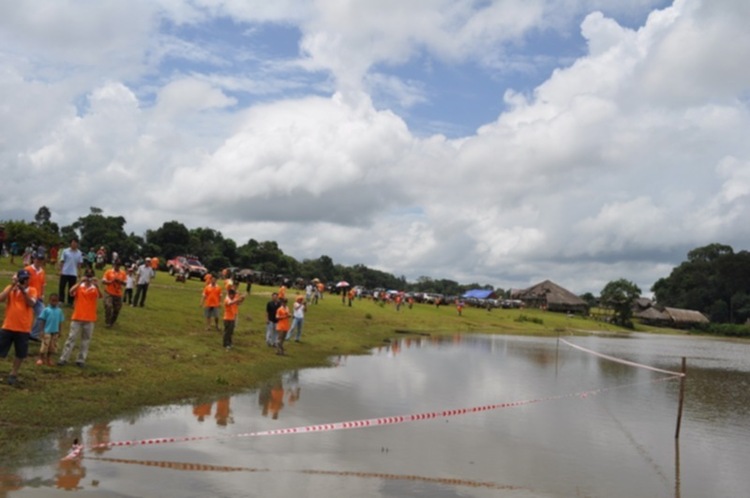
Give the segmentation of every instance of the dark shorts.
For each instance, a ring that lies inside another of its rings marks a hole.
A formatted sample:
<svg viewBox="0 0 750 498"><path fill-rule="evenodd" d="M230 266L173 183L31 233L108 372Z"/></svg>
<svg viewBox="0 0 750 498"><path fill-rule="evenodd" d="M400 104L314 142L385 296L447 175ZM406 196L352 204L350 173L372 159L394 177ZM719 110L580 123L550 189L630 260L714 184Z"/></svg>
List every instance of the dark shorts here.
<svg viewBox="0 0 750 498"><path fill-rule="evenodd" d="M19 359L25 359L28 355L29 333L11 331L4 329L0 329L0 358L6 358L12 344L14 347L15 357Z"/></svg>

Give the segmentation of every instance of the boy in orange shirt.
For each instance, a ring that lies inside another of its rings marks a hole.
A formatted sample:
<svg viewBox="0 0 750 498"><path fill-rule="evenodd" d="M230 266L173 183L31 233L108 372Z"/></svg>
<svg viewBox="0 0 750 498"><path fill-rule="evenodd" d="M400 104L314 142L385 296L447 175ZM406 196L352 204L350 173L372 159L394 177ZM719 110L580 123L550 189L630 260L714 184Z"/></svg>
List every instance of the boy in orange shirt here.
<svg viewBox="0 0 750 498"><path fill-rule="evenodd" d="M232 348L232 339L236 324L236 320L238 313L238 306L245 300L245 295L237 295L236 290L230 287L227 292L228 294L224 301L224 310L223 323L224 327L223 346L228 350Z"/></svg>
<svg viewBox="0 0 750 498"><path fill-rule="evenodd" d="M6 312L0 333L0 358L6 358L12 344L14 346L15 356L11 371L7 379L8 384L13 385L17 383L18 372L23 361L28 355L28 344L34 319L34 308L37 298L36 290L29 285L30 275L27 270L20 270L13 276L11 285L6 286L0 294L0 302L6 302Z"/></svg>
<svg viewBox="0 0 750 498"><path fill-rule="evenodd" d="M80 367L84 367L97 316L97 302L102 296L93 269L89 268L85 270L84 278L70 289L70 293L74 298L74 308L71 320L70 330L61 355L57 363L59 367L66 365L79 334L81 338L80 347L76 363Z"/></svg>
<svg viewBox="0 0 750 498"><path fill-rule="evenodd" d="M290 320L291 314L289 309L287 306L287 299L279 299L279 306L276 311L276 328L275 328L277 335L276 343L277 355L284 355L284 351L283 344L290 329Z"/></svg>
<svg viewBox="0 0 750 498"><path fill-rule="evenodd" d="M123 302L123 291L127 278L127 274L121 267L121 261L119 258L114 261L113 267L106 271L103 276L102 282L105 286L104 304L105 312L105 327L110 328L114 325L119 315Z"/></svg>
<svg viewBox="0 0 750 498"><path fill-rule="evenodd" d="M203 289L200 306L204 308L204 315L206 319L206 331L210 330L211 320L213 317L214 321L215 330L219 330L218 322L219 320L219 310L221 303L221 297L222 289L216 283L216 276L211 275L209 283Z"/></svg>

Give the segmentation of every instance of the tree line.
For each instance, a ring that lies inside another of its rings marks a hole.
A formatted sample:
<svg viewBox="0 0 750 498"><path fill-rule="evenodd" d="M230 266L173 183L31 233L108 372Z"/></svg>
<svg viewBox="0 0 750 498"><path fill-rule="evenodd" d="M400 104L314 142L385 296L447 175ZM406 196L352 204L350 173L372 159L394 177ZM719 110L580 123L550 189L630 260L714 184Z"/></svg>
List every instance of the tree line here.
<svg viewBox="0 0 750 498"><path fill-rule="evenodd" d="M506 292L489 284L470 283L462 284L452 280L421 276L414 282L407 282L406 278L357 264L350 266L337 264L327 255L300 261L284 253L275 241L258 241L251 238L241 245L210 228L187 228L182 222L170 221L155 229L148 229L143 236L125 232L126 219L121 216L106 216L100 208L91 207L90 212L69 225L61 227L52 220L50 208L42 205L32 221L3 221L6 243L14 241L22 247L32 244L65 245L73 237L78 238L82 249L103 247L116 250L125 260L148 256L158 256L162 262L179 255L195 255L214 273L229 267L247 268L272 274L305 279L317 278L329 282L344 280L368 288L381 288L461 296L466 290L479 288L492 290L500 297ZM672 270L669 276L657 280L651 288L658 305L701 311L714 323L744 324L750 319L750 253L746 251L735 252L731 246L714 243L688 251L686 260ZM634 283L622 278L610 282L603 288L598 298L589 293L580 296L591 305L602 305L614 310L616 321L624 325L631 324L633 302L641 296L641 291Z"/></svg>
<svg viewBox="0 0 750 498"><path fill-rule="evenodd" d="M359 264L348 266L334 263L331 257L323 255L315 259L298 260L284 253L275 241L258 241L251 238L241 245L223 235L220 231L204 227L189 229L180 221L167 221L160 228L146 230L145 235L127 234L125 230L126 219L121 216L107 216L100 208L91 207L88 214L79 218L71 224L61 227L52 220L52 213L48 207L42 205L31 222L15 220L2 221L5 231L6 245L14 240L21 248L34 244L43 244L47 247L64 246L74 237L78 239L81 249L85 251L103 246L109 250L116 250L124 262L148 256L158 256L162 262L180 255L195 255L212 273L231 267L246 268L275 275L309 280L317 277L326 282L346 281L372 289L379 288L438 293L446 295L459 295L469 289L484 288L503 294L502 289L494 289L492 285L473 283L463 284L447 279L434 279L423 275L415 282L408 282L404 276L397 276Z"/></svg>

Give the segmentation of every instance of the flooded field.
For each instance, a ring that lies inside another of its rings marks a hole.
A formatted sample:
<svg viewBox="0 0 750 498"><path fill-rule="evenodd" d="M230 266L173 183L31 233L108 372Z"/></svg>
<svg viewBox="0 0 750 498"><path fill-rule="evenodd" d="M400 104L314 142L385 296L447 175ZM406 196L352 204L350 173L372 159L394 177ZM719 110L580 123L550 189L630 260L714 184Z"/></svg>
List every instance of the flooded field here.
<svg viewBox="0 0 750 498"><path fill-rule="evenodd" d="M123 419L110 420L64 432L29 445L28 460L18 465L3 461L0 497L84 496L197 496L518 497L682 497L745 496L750 485L746 456L750 442L750 343L637 334L626 337L574 337L567 340L591 351L634 362L626 365L574 348L555 339L506 336L457 336L440 340L424 337L399 340L373 351L371 356L335 358L336 367L287 372L257 390L203 404L166 406ZM643 368L638 364L678 372L684 356L688 366L681 437L675 440L680 380L672 375ZM80 458L60 461L77 437L85 448ZM304 344L290 346L290 354L304 354Z"/></svg>

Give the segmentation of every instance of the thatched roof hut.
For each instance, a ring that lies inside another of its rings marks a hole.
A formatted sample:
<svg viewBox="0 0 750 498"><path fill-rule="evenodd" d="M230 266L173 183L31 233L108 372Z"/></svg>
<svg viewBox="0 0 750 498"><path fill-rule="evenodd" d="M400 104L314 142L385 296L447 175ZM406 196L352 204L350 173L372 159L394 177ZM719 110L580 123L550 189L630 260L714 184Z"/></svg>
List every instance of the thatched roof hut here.
<svg viewBox="0 0 750 498"><path fill-rule="evenodd" d="M709 319L699 311L666 307L665 306L664 312L668 314L672 321L677 326L688 326L703 323L709 323Z"/></svg>
<svg viewBox="0 0 750 498"><path fill-rule="evenodd" d="M566 289L549 280L546 280L531 287L517 292L514 297L523 301L526 307L533 307L545 309L552 311L573 312L580 312L584 313L588 312L588 304L582 299Z"/></svg>
<svg viewBox="0 0 750 498"><path fill-rule="evenodd" d="M655 307L651 307L643 311L635 313L635 317L641 319L645 322L657 325L679 327L685 328L702 323L709 323L708 318L698 311L665 307L661 311Z"/></svg>

